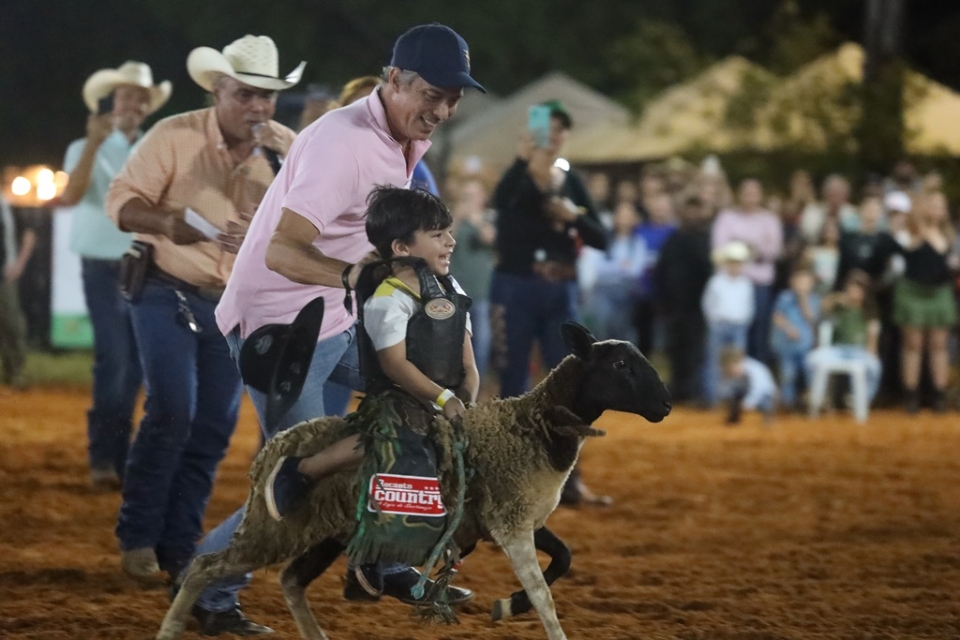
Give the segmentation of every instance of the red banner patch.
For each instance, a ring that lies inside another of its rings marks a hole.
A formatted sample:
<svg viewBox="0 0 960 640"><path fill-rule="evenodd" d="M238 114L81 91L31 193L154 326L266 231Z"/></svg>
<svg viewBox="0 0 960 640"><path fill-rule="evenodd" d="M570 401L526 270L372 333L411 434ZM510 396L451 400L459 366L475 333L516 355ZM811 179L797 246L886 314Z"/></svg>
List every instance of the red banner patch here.
<svg viewBox="0 0 960 640"><path fill-rule="evenodd" d="M441 495L438 478L389 474L375 474L370 480L368 508L372 513L377 511L376 504L383 513L401 515L434 516L442 516L446 514Z"/></svg>

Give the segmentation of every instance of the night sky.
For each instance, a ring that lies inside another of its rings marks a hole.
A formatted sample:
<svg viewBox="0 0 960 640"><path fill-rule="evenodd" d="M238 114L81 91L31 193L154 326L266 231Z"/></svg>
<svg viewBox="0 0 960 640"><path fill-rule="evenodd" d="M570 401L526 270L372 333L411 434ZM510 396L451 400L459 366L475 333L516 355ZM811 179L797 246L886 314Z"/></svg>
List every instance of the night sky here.
<svg viewBox="0 0 960 640"><path fill-rule="evenodd" d="M604 71L601 55L604 45L650 17L679 23L701 54L713 60L737 52L761 61L776 37L770 27L777 3L770 0L596 0L592 2L565 0L495 0L474 4L435 0L395 3L378 0L203 0L3 0L0 22L0 165L42 162L59 166L68 142L83 135L86 112L79 95L84 80L98 68L115 67L129 58L149 62L157 80L170 79L174 84L173 99L156 117L203 106L203 92L186 76L185 57L193 47L207 45L218 49L246 33L271 35L280 46L282 74L304 59L309 62L301 89L312 83L324 83L334 88L355 75L377 74L388 60L393 39L411 25L436 20L452 25L469 41L475 73L493 93L505 95L552 69L560 69L610 95L630 88ZM908 13L905 25L904 55L910 66L960 91L960 4L956 0L904 0ZM841 39L863 40L864 0L797 0L805 16L823 12Z"/></svg>

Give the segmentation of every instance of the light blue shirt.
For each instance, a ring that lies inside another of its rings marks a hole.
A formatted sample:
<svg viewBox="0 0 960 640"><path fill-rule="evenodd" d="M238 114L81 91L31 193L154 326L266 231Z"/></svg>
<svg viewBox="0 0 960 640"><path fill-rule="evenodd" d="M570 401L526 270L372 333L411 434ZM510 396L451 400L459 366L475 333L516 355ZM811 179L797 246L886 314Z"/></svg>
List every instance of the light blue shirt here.
<svg viewBox="0 0 960 640"><path fill-rule="evenodd" d="M616 237L611 240L607 250L603 251L590 247L584 248L578 261L578 273L581 289L588 291L593 289L606 290L619 290L626 294L632 293L636 283L647 264L647 252L645 242L641 237L632 234L626 237Z"/></svg>
<svg viewBox="0 0 960 640"><path fill-rule="evenodd" d="M134 234L121 232L105 211L105 201L112 179L122 168L133 146L122 132L116 130L104 140L99 149L91 172L90 185L81 199L73 208L70 248L84 258L119 260L131 243ZM71 143L67 150L64 161L64 171L71 173L75 168L82 154L86 139L82 138Z"/></svg>
<svg viewBox="0 0 960 640"><path fill-rule="evenodd" d="M748 391L743 400L743 407L748 410L755 409L775 398L777 393L777 387L773 377L768 367L762 363L746 356L743 362L744 371L748 380Z"/></svg>
<svg viewBox="0 0 960 640"><path fill-rule="evenodd" d="M811 322L805 317L799 301L793 290L788 289L781 292L777 297L774 308L774 313L778 312L782 314L790 324L799 331L799 338L794 340L787 336L785 331L775 325L772 330L771 343L776 351L785 351L806 352L812 349L814 345L814 329L813 324L819 316L820 304L820 297L814 293L809 294L808 301L810 312L814 315Z"/></svg>
<svg viewBox="0 0 960 640"><path fill-rule="evenodd" d="M709 325L723 322L738 325L748 325L752 322L754 313L754 284L747 276L742 274L733 278L721 269L710 278L701 299L702 310Z"/></svg>

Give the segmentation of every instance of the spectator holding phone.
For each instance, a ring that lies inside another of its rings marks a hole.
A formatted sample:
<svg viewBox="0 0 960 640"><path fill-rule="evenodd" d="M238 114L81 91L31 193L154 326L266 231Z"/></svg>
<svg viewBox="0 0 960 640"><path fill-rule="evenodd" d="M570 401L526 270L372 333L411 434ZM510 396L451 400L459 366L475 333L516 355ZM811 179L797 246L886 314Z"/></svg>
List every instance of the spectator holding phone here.
<svg viewBox="0 0 960 640"><path fill-rule="evenodd" d="M490 294L494 363L500 374L500 396L505 397L518 396L529 388L529 363L534 342L538 342L544 366L552 369L567 355L560 334L561 322L577 317L577 250L579 242L602 250L607 248L607 234L578 175L555 165L572 124L571 116L559 101L549 101L533 108L527 129L520 134L517 159L503 175L495 190L494 203L497 213L496 245L500 258L493 275ZM571 489L566 498L570 502L576 502L586 495L580 488L579 474L575 470L568 485Z"/></svg>
<svg viewBox="0 0 960 640"><path fill-rule="evenodd" d="M142 378L138 353L128 307L118 292L120 259L131 243L132 234L120 231L107 215L104 205L110 183L123 166L134 145L141 138L144 119L165 104L171 93L171 82L154 83L150 67L142 62L128 61L116 69L102 69L90 76L83 86L83 100L91 112L87 119L86 136L71 143L64 158L64 170L70 174L69 182L60 199L61 204L72 206L71 249L80 256L84 294L94 338L93 403L87 415L88 449L91 480L96 488L111 490L120 489L132 428L132 417Z"/></svg>

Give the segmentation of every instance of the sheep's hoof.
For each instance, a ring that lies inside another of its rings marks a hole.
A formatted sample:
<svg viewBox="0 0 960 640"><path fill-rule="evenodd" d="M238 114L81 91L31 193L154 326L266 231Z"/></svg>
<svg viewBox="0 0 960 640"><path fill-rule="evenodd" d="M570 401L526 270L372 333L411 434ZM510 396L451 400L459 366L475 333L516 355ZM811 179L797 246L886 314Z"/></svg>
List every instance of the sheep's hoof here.
<svg viewBox="0 0 960 640"><path fill-rule="evenodd" d="M492 621L497 621L511 617L513 615L511 609L511 601L510 597L505 599L501 599L494 602L491 614Z"/></svg>
<svg viewBox="0 0 960 640"><path fill-rule="evenodd" d="M164 624L161 628L156 637L155 640L177 640L181 635L185 628L185 624Z"/></svg>

